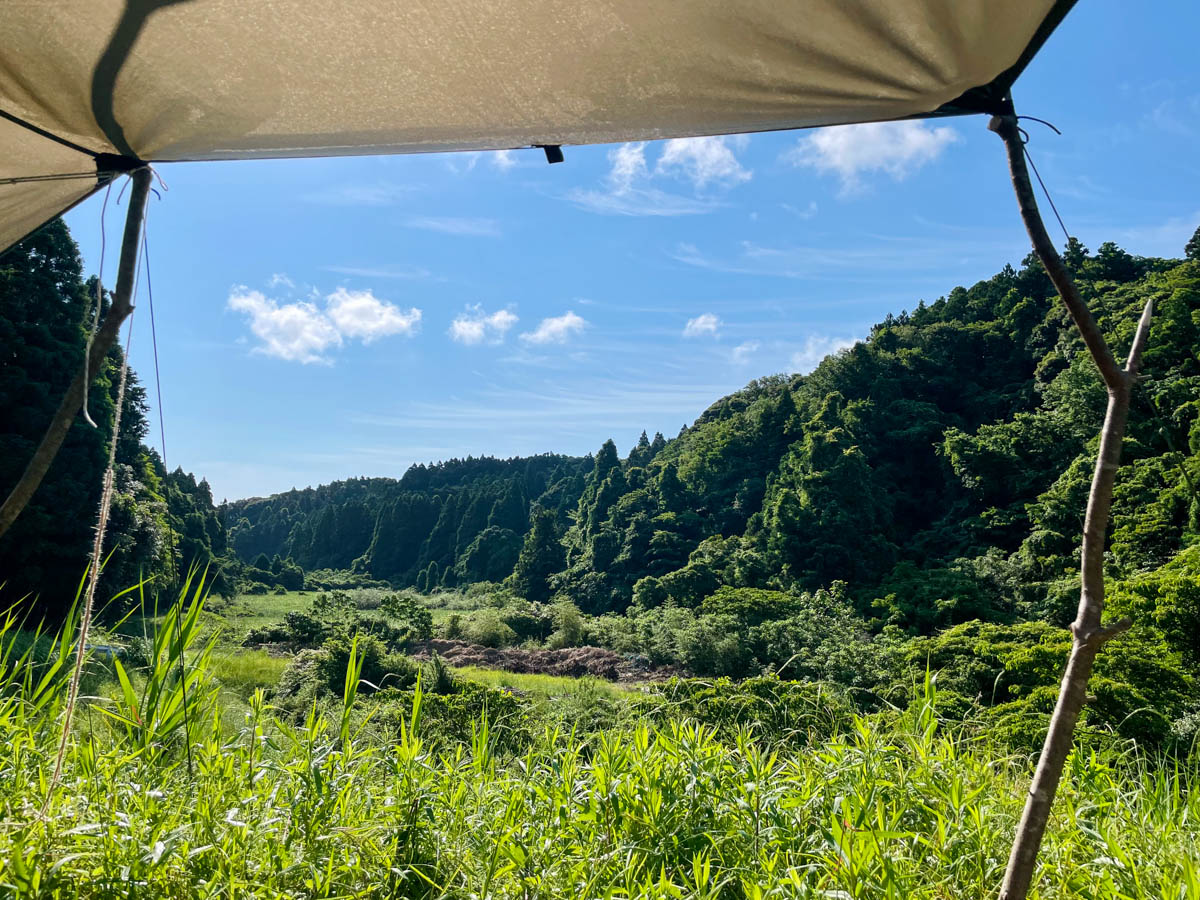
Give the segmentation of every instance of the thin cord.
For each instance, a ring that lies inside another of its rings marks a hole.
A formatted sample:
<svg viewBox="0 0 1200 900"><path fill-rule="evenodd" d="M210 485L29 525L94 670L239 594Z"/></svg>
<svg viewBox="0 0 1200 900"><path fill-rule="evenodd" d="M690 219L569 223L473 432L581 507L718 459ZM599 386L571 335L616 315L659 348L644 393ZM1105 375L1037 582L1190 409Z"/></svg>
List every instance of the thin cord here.
<svg viewBox="0 0 1200 900"><path fill-rule="evenodd" d="M1069 241L1071 240L1071 236L1061 217L1047 188L1027 148L1024 148L1025 155L1033 171L1062 230Z"/></svg>
<svg viewBox="0 0 1200 900"><path fill-rule="evenodd" d="M1025 119L1037 122L1053 130L1057 135L1061 136L1062 132L1055 126L1051 123L1043 119L1037 117L1025 115L1020 115L1016 117L1019 120Z"/></svg>
<svg viewBox="0 0 1200 900"><path fill-rule="evenodd" d="M52 181L86 179L97 180L96 170L91 172L69 173L1 178L0 185L13 185Z"/></svg>
<svg viewBox="0 0 1200 900"><path fill-rule="evenodd" d="M156 324L151 275L148 227L142 231L143 264L145 268L147 295L150 316L156 391L156 400L160 429L160 444L164 475L164 495L166 500L168 548L170 572L173 581L178 582L178 572L176 568L176 548L175 533L170 523L170 471L168 465L159 358L157 347ZM182 629L182 600L175 610L176 640L179 645L179 665L183 706L186 751L189 777L193 774L193 765L187 692Z"/></svg>
<svg viewBox="0 0 1200 900"><path fill-rule="evenodd" d="M84 368L85 372L82 411L84 420L94 428L98 427L90 415L88 408L88 398L90 377L86 375L90 368L90 355L96 333L98 329L103 290L103 271L106 252L106 237L105 218L107 205L113 182L109 181L105 191L100 218L101 251L96 286L96 293L92 324L86 341L84 359Z"/></svg>
<svg viewBox="0 0 1200 900"><path fill-rule="evenodd" d="M1023 152L1038 181L1047 200L1063 232L1069 243L1072 238L1064 222L1055 205L1052 197L1045 184L1027 147L1030 137L1028 132L1018 127L1018 130L1022 137ZM1062 132L1050 122L1034 116L1021 115L1017 117L1018 121L1024 119L1037 122L1049 128L1061 137Z"/></svg>

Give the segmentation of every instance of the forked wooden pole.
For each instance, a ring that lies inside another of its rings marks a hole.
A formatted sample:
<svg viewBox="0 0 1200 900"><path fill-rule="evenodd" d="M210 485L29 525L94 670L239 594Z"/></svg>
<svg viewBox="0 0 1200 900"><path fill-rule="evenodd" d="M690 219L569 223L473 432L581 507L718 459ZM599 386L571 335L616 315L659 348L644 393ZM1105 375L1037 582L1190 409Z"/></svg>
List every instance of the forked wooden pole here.
<svg viewBox="0 0 1200 900"><path fill-rule="evenodd" d="M29 502L47 473L84 402L86 386L95 380L101 369L108 351L115 342L121 325L133 311L132 294L137 264L140 234L152 177L149 166L131 172L132 185L120 256L117 280L110 307L93 338L87 358L73 380L24 472L0 508L0 538L4 535Z"/></svg>
<svg viewBox="0 0 1200 900"><path fill-rule="evenodd" d="M1081 548L1081 594L1076 618L1071 627L1073 638L1071 653L1015 838L1000 893L1000 900L1024 900L1028 894L1052 805L1074 737L1075 728L1086 699L1087 686L1097 654L1104 643L1128 629L1132 623L1126 619L1105 627L1102 623L1104 604L1103 560L1107 527L1129 408L1142 353L1148 337L1153 301L1146 301L1124 369L1119 366L1095 320L1075 286L1043 225L1026 166L1023 140L1015 115L994 116L988 127L1004 140L1013 185L1022 217L1036 253L1072 317L1106 385L1108 400L1096 466L1090 489Z"/></svg>

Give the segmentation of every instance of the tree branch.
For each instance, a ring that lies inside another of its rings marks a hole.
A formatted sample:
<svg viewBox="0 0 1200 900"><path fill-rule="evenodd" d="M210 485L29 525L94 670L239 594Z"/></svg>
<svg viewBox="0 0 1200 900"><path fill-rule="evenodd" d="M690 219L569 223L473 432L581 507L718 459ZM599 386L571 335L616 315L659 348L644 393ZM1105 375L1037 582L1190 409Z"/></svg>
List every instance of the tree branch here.
<svg viewBox="0 0 1200 900"><path fill-rule="evenodd" d="M1124 373L1117 363L1088 307L1081 297L1046 230L1038 208L1025 160L1024 145L1015 116L994 116L990 121L988 128L998 134L1005 143L1011 176L1021 215L1034 249L1075 323L1107 386L1111 390L1124 383Z"/></svg>
<svg viewBox="0 0 1200 900"><path fill-rule="evenodd" d="M1148 300L1138 324L1126 367L1121 369L1045 231L1030 184L1021 137L1015 116L994 116L988 127L1004 140L1014 189L1033 247L1064 302L1108 388L1108 403L1088 502L1081 547L1081 592L1077 615L1071 627L1073 638L1071 653L1011 851L1000 894L1001 900L1026 900L1054 797L1074 738L1074 730L1087 699L1087 686L1097 654L1104 643L1131 627L1127 619L1106 627L1102 623L1105 592L1103 562L1107 527L1133 387L1149 332L1153 303Z"/></svg>
<svg viewBox="0 0 1200 900"><path fill-rule="evenodd" d="M1137 375L1140 367L1141 357L1148 339L1151 319L1153 311L1154 301L1153 297L1146 302L1136 330L1125 369L1127 376L1134 379Z"/></svg>
<svg viewBox="0 0 1200 900"><path fill-rule="evenodd" d="M0 508L0 538L4 535L26 506L46 475L84 401L85 386L95 380L103 366L107 353L116 340L122 323L133 312L132 293L137 263L140 232L152 176L150 169L145 167L131 173L132 186L124 230L116 287L112 297L112 303L93 339L87 358L68 388L43 437L23 473Z"/></svg>

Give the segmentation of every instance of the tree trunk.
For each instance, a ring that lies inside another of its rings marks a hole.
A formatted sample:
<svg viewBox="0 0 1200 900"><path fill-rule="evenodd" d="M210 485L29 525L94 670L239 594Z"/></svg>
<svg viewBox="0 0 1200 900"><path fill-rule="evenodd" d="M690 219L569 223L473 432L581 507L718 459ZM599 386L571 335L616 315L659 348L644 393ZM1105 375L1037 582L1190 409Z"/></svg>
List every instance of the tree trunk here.
<svg viewBox="0 0 1200 900"><path fill-rule="evenodd" d="M31 499L50 467L84 401L86 385L93 382L102 369L107 353L116 340L122 323L133 311L132 294L137 264L140 235L152 174L147 166L131 172L132 187L122 242L117 281L110 308L96 331L84 364L74 378L28 465L0 508L0 538L4 535Z"/></svg>
<svg viewBox="0 0 1200 900"><path fill-rule="evenodd" d="M1127 619L1109 626L1101 625L1104 606L1103 556L1114 487L1131 398L1152 315L1152 300L1145 304L1125 368L1120 367L1056 251L1040 217L1025 162L1023 139L1015 116L995 116L988 125L1005 143L1011 176L1023 220L1035 250L1076 325L1107 387L1108 402L1095 471L1090 489L1081 548L1081 594L1076 618L1071 627L1073 638L1071 653L1010 855L999 900L1023 900L1027 897L1052 804L1073 741L1076 724L1086 700L1087 686L1097 653L1105 642L1131 627Z"/></svg>

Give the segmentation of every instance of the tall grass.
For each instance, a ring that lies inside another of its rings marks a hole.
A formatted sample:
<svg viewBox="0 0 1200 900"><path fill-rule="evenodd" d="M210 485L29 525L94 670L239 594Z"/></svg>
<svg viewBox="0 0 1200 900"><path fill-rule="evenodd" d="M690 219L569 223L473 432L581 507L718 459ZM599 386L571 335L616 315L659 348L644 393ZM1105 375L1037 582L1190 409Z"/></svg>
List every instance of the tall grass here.
<svg viewBox="0 0 1200 900"><path fill-rule="evenodd" d="M155 671L126 675L137 701L138 717L92 699L92 714L82 710L61 780L40 820L36 814L52 766L64 678L52 673L54 654L6 654L0 705L0 895L56 897L376 897L931 898L983 898L995 892L1028 778L1028 760L990 756L987 746L947 732L934 715L934 685L926 684L926 702L900 717L855 720L847 731L813 746L762 743L743 732L726 741L687 719L578 737L549 730L516 758L499 753L486 719L475 724L473 741L434 754L423 734L420 691L396 741L382 744L352 725L358 686L352 674L328 716L316 707L299 727L276 722L260 688L251 694L243 722L231 729L215 714L198 715L189 725L194 772L184 766L183 726L162 712L176 707L163 698L151 734L133 727L146 711ZM1194 765L1156 765L1133 753L1108 757L1080 752L1073 757L1043 852L1038 898L1200 897L1200 805ZM216 703L207 674L194 675L197 714ZM203 648L186 655L192 671L205 673ZM16 647L12 627L0 624L0 643ZM194 606L178 607L183 624ZM117 702L130 702L122 684Z"/></svg>

